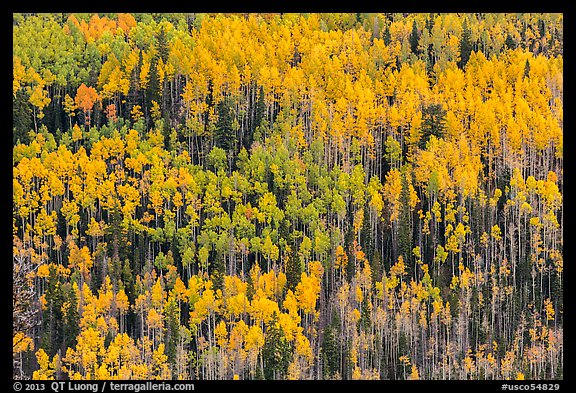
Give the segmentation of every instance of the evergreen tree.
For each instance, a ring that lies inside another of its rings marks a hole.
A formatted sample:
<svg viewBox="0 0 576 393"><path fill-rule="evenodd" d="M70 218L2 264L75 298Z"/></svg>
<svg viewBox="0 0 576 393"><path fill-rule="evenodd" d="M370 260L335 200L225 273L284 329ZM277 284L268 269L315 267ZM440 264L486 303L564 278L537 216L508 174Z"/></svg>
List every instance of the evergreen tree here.
<svg viewBox="0 0 576 393"><path fill-rule="evenodd" d="M146 93L147 101L147 114L149 114L154 102L161 106L162 102L162 95L161 91L160 78L158 72L158 54L151 59L149 75L149 80Z"/></svg>
<svg viewBox="0 0 576 393"><path fill-rule="evenodd" d="M165 138L167 141L168 137L168 127L170 123L170 117L169 119L170 109L168 102L170 95L171 94L167 94L167 78L165 78L162 85L163 86L159 86L160 97L156 101L160 107L164 121L166 126L164 132L166 133ZM158 59L162 60L162 64L167 64L169 59L169 44L166 31L164 25L162 25L156 37L157 39L157 55Z"/></svg>
<svg viewBox="0 0 576 393"><path fill-rule="evenodd" d="M328 325L324 331L322 340L321 349L323 369L323 374L325 378L329 378L334 375L339 368L340 361L339 357L340 353L337 339L334 332L336 328L332 325Z"/></svg>
<svg viewBox="0 0 576 393"><path fill-rule="evenodd" d="M265 96L263 86L260 86L258 93L258 98L256 106L254 128L255 128L261 125L263 120L265 119L266 113Z"/></svg>
<svg viewBox="0 0 576 393"><path fill-rule="evenodd" d="M539 19L538 22L538 27L540 35L540 37L544 37L546 32L546 27L544 19Z"/></svg>
<svg viewBox="0 0 576 393"><path fill-rule="evenodd" d="M401 169L400 215L399 218L399 252L403 257L405 262L409 261L411 257L412 243L412 225L410 201L410 190L407 171L409 170L409 165L404 165Z"/></svg>
<svg viewBox="0 0 576 393"><path fill-rule="evenodd" d="M361 313L360 318L358 322L358 332L362 331L369 332L371 328L370 307L367 297L364 297L361 304Z"/></svg>
<svg viewBox="0 0 576 393"><path fill-rule="evenodd" d="M127 98L127 105L129 110L135 105L144 105L142 93L143 93L140 87L140 83L139 79L142 68L143 62L143 56L142 51L138 51L138 60L131 73L130 78L130 86Z"/></svg>
<svg viewBox="0 0 576 393"><path fill-rule="evenodd" d="M463 24L463 29L462 36L460 42L460 60L458 65L462 70L468 62L472 49L472 40L471 31L468 25L467 19L466 18Z"/></svg>
<svg viewBox="0 0 576 393"><path fill-rule="evenodd" d="M438 138L442 138L445 132L446 110L444 110L441 104L431 104L423 108L422 136L419 143L419 148L424 149L431 135L433 135Z"/></svg>
<svg viewBox="0 0 576 393"><path fill-rule="evenodd" d="M133 302L134 296L134 279L130 262L129 258L125 258L122 270L122 281L126 295L127 295L129 300Z"/></svg>
<svg viewBox="0 0 576 393"><path fill-rule="evenodd" d="M381 252L377 249L376 248L372 256L369 261L372 273L372 282L381 281L382 276L383 264L383 262Z"/></svg>
<svg viewBox="0 0 576 393"><path fill-rule="evenodd" d="M427 72L432 73L434 65L436 61L434 54L434 47L432 43L429 43L427 48L425 48L425 56L427 56ZM430 35L434 26L434 14L430 13L426 20L426 24L425 28L426 28Z"/></svg>
<svg viewBox="0 0 576 393"><path fill-rule="evenodd" d="M157 48L158 54L163 63L165 64L168 62L169 54L169 45L167 35L164 25L162 25L156 37L157 41Z"/></svg>
<svg viewBox="0 0 576 393"><path fill-rule="evenodd" d="M291 254L287 257L286 262L286 271L287 285L287 289L291 290L294 292L298 283L300 282L301 276L302 271L300 262L298 257Z"/></svg>
<svg viewBox="0 0 576 393"><path fill-rule="evenodd" d="M262 354L264 363L264 377L268 380L272 379L275 380L282 379L286 374L293 352L293 348L287 340L284 332L278 321L278 316L276 312L274 312L271 319L267 325L265 340L262 350Z"/></svg>
<svg viewBox="0 0 576 393"><path fill-rule="evenodd" d="M507 34L507 36L505 42L505 47L510 50L512 50L516 48L517 46L516 42L511 35L512 34Z"/></svg>
<svg viewBox="0 0 576 393"><path fill-rule="evenodd" d="M364 218L363 223L360 232L360 244L364 252L368 255L371 261L374 251L374 240L372 234L371 225L370 220L368 220L369 215L368 206L364 206Z"/></svg>
<svg viewBox="0 0 576 393"><path fill-rule="evenodd" d="M415 20L413 21L412 30L409 39L410 46L412 53L413 53L418 56L420 52L418 48L419 40L419 34L417 25Z"/></svg>
<svg viewBox="0 0 576 393"><path fill-rule="evenodd" d="M226 97L217 105L218 121L217 121L214 139L216 146L225 150L228 154L232 153L234 146L235 130L233 129L234 115L234 102L230 97Z"/></svg>
<svg viewBox="0 0 576 393"><path fill-rule="evenodd" d="M63 294L65 301L67 304L63 324L63 330L64 342L63 349L76 346L77 337L80 332L80 327L78 323L80 319L78 311L78 301L76 293L71 285L68 283L63 286Z"/></svg>
<svg viewBox="0 0 576 393"><path fill-rule="evenodd" d="M28 134L31 129L33 124L32 119L32 108L23 89L17 91L13 99L13 144L16 144L18 140L22 143L28 143L29 139Z"/></svg>
<svg viewBox="0 0 576 393"><path fill-rule="evenodd" d="M524 70L524 78L529 78L530 74L530 64L528 59L526 59Z"/></svg>
<svg viewBox="0 0 576 393"><path fill-rule="evenodd" d="M427 18L426 21L426 29L430 32L431 32L434 26L434 14L432 13L430 13Z"/></svg>
<svg viewBox="0 0 576 393"><path fill-rule="evenodd" d="M43 319L43 336L41 342L41 346L50 356L54 356L62 346L64 340L62 307L64 303L64 295L62 289L62 283L57 273L57 269L54 265L49 268L49 273L45 295L46 303L46 310Z"/></svg>
<svg viewBox="0 0 576 393"><path fill-rule="evenodd" d="M180 310L177 303L173 297L170 297L164 308L164 313L166 320L165 334L166 350L167 358L173 369L175 368L176 352L180 336Z"/></svg>
<svg viewBox="0 0 576 393"><path fill-rule="evenodd" d="M391 41L391 36L389 26L389 24L387 24L383 33L383 39L386 46L390 45Z"/></svg>
<svg viewBox="0 0 576 393"><path fill-rule="evenodd" d="M225 257L222 253L218 252L214 260L211 273L211 277L214 284L214 288L215 290L223 288L224 277L226 273Z"/></svg>

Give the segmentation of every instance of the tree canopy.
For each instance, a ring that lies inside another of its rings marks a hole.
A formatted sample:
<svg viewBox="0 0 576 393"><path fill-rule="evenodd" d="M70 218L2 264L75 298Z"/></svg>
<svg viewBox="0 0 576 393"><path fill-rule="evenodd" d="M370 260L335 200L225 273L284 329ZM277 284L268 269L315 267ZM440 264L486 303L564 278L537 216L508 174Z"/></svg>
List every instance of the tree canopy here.
<svg viewBox="0 0 576 393"><path fill-rule="evenodd" d="M563 14L137 14L13 14L13 370L15 379L563 379Z"/></svg>

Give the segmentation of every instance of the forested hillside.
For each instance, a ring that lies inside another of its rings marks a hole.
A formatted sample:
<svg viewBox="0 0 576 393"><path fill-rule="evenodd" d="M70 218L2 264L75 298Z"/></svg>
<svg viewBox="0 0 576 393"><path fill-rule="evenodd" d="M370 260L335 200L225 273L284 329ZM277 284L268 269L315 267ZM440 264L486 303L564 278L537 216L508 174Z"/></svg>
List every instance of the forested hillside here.
<svg viewBox="0 0 576 393"><path fill-rule="evenodd" d="M13 374L16 379L563 379L563 18L561 14L426 14L13 14Z"/></svg>

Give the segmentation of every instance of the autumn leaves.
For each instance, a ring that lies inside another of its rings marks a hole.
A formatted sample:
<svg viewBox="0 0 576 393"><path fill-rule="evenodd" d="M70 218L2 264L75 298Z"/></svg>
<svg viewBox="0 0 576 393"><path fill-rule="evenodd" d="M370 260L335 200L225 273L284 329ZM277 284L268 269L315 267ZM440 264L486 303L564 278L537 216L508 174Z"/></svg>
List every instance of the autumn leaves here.
<svg viewBox="0 0 576 393"><path fill-rule="evenodd" d="M42 320L38 336L25 327L13 332L15 364L39 364L16 372L37 378L203 379L312 378L376 379L560 377L562 345L563 60L559 54L561 15L456 14L172 15L120 15L15 16L13 191L14 262L27 268L16 295L33 305L21 319ZM45 44L36 49L27 36Z"/></svg>

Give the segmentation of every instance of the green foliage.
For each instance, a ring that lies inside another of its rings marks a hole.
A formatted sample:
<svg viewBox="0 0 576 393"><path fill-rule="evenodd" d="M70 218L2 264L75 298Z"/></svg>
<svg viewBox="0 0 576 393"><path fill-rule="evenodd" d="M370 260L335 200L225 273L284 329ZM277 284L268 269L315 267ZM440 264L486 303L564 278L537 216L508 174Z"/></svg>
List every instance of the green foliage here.
<svg viewBox="0 0 576 393"><path fill-rule="evenodd" d="M413 243L412 240L413 236L412 209L410 205L410 184L407 173L409 169L408 166L403 166L401 172L401 189L399 198L400 200L399 233L399 255L403 256L405 262L411 261L412 253L411 251Z"/></svg>
<svg viewBox="0 0 576 393"><path fill-rule="evenodd" d="M25 144L29 142L28 133L33 128L32 119L32 111L31 104L29 103L25 93L23 90L19 90L13 99L13 144L21 143Z"/></svg>
<svg viewBox="0 0 576 393"><path fill-rule="evenodd" d="M42 320L44 333L42 339L41 346L50 356L54 356L63 346L65 338L64 333L65 329L64 318L62 314L62 307L65 301L65 296L61 281L57 274L56 267L50 267L45 296L46 302L46 317ZM78 326L76 325L75 330L78 331Z"/></svg>
<svg viewBox="0 0 576 393"><path fill-rule="evenodd" d="M300 281L302 270L300 261L297 255L288 254L287 257L286 267L287 287L290 290L295 291L297 286Z"/></svg>
<svg viewBox="0 0 576 393"><path fill-rule="evenodd" d="M388 162L391 167L398 167L399 163L401 163L402 157L402 150L399 142L389 135L385 142L385 156Z"/></svg>
<svg viewBox="0 0 576 393"><path fill-rule="evenodd" d="M208 155L206 160L209 167L211 169L215 172L226 171L228 164L227 154L225 150L217 146L214 146Z"/></svg>
<svg viewBox="0 0 576 393"><path fill-rule="evenodd" d="M412 28L411 33L409 39L411 52L418 56L420 52L418 47L419 39L419 33L418 28L415 19L412 24Z"/></svg>
<svg viewBox="0 0 576 393"><path fill-rule="evenodd" d="M422 115L423 119L422 128L422 136L419 143L419 148L424 149L431 136L438 138L443 138L446 127L446 111L441 104L434 103L423 108Z"/></svg>
<svg viewBox="0 0 576 393"><path fill-rule="evenodd" d="M340 362L339 355L340 357L340 352L338 346L338 340L335 333L336 328L330 325L324 330L324 332L321 349L323 365L323 370L325 378L330 378L338 371Z"/></svg>
<svg viewBox="0 0 576 393"><path fill-rule="evenodd" d="M468 62L471 53L473 49L472 37L472 33L469 27L467 20L465 18L462 28L462 35L460 41L460 60L458 64L460 68L464 68Z"/></svg>
<svg viewBox="0 0 576 393"><path fill-rule="evenodd" d="M283 379L288 369L289 364L292 357L293 348L286 339L284 332L281 326L278 326L278 315L274 313L271 320L267 326L266 334L264 344L262 351L262 355L264 363L264 377L268 380L272 379L273 380Z"/></svg>
<svg viewBox="0 0 576 393"><path fill-rule="evenodd" d="M174 298L172 298L165 304L164 311L167 320L166 327L166 339L167 345L166 354L167 354L169 363L175 368L177 346L180 339L180 310Z"/></svg>

